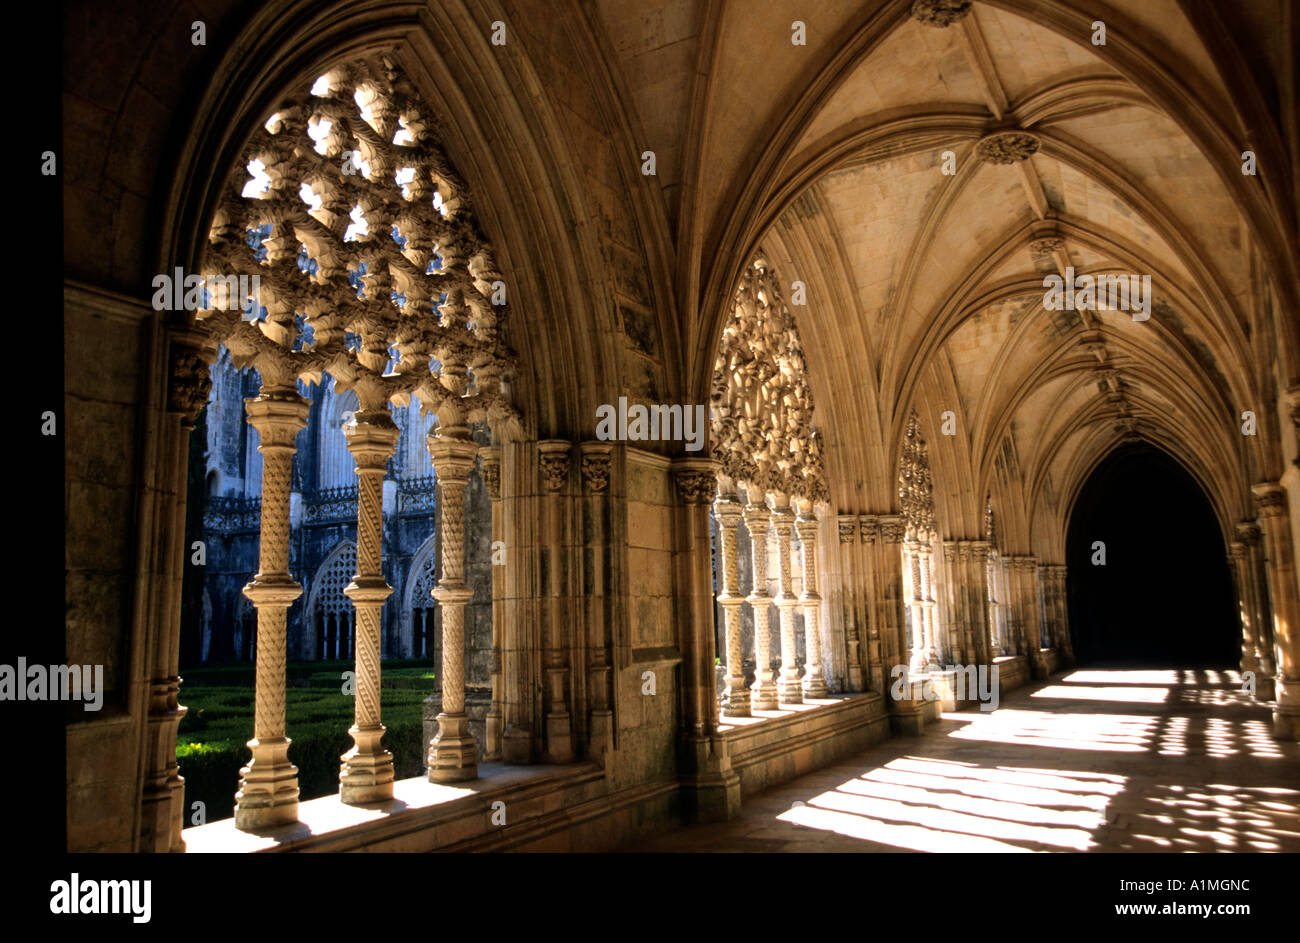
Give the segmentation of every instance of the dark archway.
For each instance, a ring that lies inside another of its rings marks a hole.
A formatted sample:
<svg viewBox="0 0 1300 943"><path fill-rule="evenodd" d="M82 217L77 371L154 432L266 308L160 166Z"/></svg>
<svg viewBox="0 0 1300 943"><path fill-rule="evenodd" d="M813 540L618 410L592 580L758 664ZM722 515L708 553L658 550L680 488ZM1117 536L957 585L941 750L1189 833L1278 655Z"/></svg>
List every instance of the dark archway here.
<svg viewBox="0 0 1300 943"><path fill-rule="evenodd" d="M1211 506L1198 484L1176 460L1156 447L1144 443L1122 446L1106 457L1086 481L1071 514L1066 545L1070 626L1074 651L1080 663L1094 662L1189 667L1230 667L1238 663L1239 633L1225 546ZM1105 564L1095 563L1097 541L1104 543Z"/></svg>

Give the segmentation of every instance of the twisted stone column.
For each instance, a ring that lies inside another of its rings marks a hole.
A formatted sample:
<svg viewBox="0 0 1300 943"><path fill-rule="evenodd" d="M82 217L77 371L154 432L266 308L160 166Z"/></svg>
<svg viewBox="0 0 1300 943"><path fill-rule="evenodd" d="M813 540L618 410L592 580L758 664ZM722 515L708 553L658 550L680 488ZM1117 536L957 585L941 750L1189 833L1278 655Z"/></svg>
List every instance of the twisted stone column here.
<svg viewBox="0 0 1300 943"><path fill-rule="evenodd" d="M477 744L469 729L465 706L465 648L464 625L465 607L474 593L464 582L464 498L468 475L479 447L468 437L468 429L461 435L452 434L465 428L459 427L445 434L431 433L428 437L428 448L439 488L438 525L442 543L441 576L432 594L441 606L442 642L442 708L438 716L439 732L431 742L427 759L429 781L450 782L477 778Z"/></svg>
<svg viewBox="0 0 1300 943"><path fill-rule="evenodd" d="M286 620L288 607L301 593L301 588L289 575L290 498L292 465L296 433L306 425L309 405L290 384L263 389L258 397L245 401L249 421L259 434L263 464L259 571L243 591L257 609L257 628L254 738L247 743L253 756L241 773L234 814L236 828L250 830L297 821L299 788L296 768L286 757L290 742L285 727L286 647Z"/></svg>
<svg viewBox="0 0 1300 943"><path fill-rule="evenodd" d="M792 590L791 555L791 536L794 520L793 515L782 498L778 498L778 503L773 512L772 525L777 537L779 573L779 587L775 602L779 612L781 653L782 662L777 686L780 703L802 704L802 689L797 662L797 646L794 611L799 602Z"/></svg>
<svg viewBox="0 0 1300 943"><path fill-rule="evenodd" d="M807 505L801 508L795 527L800 541L803 567L803 585L799 600L803 610L806 653L805 671L802 683L803 695L808 698L822 698L827 695L827 689L822 660L821 633L821 598L818 592L817 540L818 522ZM862 675L855 632L848 645L848 657L850 690L861 690Z"/></svg>
<svg viewBox="0 0 1300 943"><path fill-rule="evenodd" d="M381 409L361 409L345 428L349 452L355 457L358 480L357 574L343 592L354 602L356 630L355 645L355 723L348 731L354 741L354 747L342 756L340 800L349 805L386 800L393 797L394 764L391 752L383 748L381 742L385 729L381 721L381 645L383 604L392 591L382 575L383 485L387 460L395 453L400 433L386 407Z"/></svg>
<svg viewBox="0 0 1300 943"><path fill-rule="evenodd" d="M741 506L733 496L719 494L714 503L714 513L717 521L721 556L722 590L717 599L724 611L725 628L727 700L722 712L724 717L750 717L750 693L744 682L743 652L740 608L744 601L738 590L737 528L742 516Z"/></svg>
<svg viewBox="0 0 1300 943"><path fill-rule="evenodd" d="M770 665L769 605L770 599L766 591L767 573L766 534L771 515L765 504L753 502L754 494L749 494L750 502L744 507L743 516L750 536L753 579L753 589L746 599L753 613L756 679L751 689L751 709L756 710L775 710L778 706L778 692Z"/></svg>
<svg viewBox="0 0 1300 943"><path fill-rule="evenodd" d="M1264 537L1270 601L1272 605L1274 650L1276 661L1274 721L1274 736L1281 739L1300 740L1300 599L1297 595L1297 577L1289 527L1287 492L1278 482L1264 482L1252 486Z"/></svg>

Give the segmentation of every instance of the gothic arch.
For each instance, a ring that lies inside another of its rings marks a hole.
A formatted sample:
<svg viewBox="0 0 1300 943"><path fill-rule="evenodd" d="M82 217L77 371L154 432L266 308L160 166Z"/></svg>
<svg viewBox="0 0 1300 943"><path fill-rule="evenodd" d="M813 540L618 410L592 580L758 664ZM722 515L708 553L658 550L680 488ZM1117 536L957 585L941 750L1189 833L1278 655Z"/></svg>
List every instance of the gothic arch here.
<svg viewBox="0 0 1300 943"><path fill-rule="evenodd" d="M402 652L414 658L432 657L434 650L433 621L434 617L431 590L437 585L437 534L431 534L413 555L403 582L402 604L399 616ZM416 621L419 617L414 611L420 608L427 610L427 645L424 652L420 652Z"/></svg>
<svg viewBox="0 0 1300 943"><path fill-rule="evenodd" d="M349 642L355 635L354 607L343 591L352 580L357 568L355 544L346 540L338 543L326 556L311 579L309 596L303 610L304 648L311 653L308 658L330 660L352 658Z"/></svg>

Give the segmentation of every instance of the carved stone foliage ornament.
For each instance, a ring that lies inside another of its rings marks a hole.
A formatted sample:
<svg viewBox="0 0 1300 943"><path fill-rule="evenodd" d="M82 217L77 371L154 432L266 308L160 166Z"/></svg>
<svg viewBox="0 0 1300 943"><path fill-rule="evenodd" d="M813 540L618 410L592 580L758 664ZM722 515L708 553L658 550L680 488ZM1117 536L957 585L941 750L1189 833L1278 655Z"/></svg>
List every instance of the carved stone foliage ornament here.
<svg viewBox="0 0 1300 943"><path fill-rule="evenodd" d="M473 216L466 187L436 142L434 118L408 81L387 58L376 56L340 64L284 101L246 145L241 160L228 179L212 223L202 274L214 288L213 309L198 312L214 343L225 343L236 367L257 366L265 387L291 387L296 378L318 383L327 370L340 390L355 389L363 411L408 404L412 395L439 418L436 434L468 439L469 422L515 417L506 382L514 371L514 356L505 343L505 286ZM233 275L257 275L258 296L250 302L228 297Z"/></svg>
<svg viewBox="0 0 1300 943"><path fill-rule="evenodd" d="M959 20L968 14L972 4L971 0L914 0L911 10L912 17L919 22L932 27L946 27Z"/></svg>
<svg viewBox="0 0 1300 943"><path fill-rule="evenodd" d="M983 161L996 164L1010 164L1029 159L1039 148L1039 140L1035 135L1019 130L993 132L976 143L976 154Z"/></svg>
<svg viewBox="0 0 1300 943"><path fill-rule="evenodd" d="M742 274L730 317L723 331L715 364L711 395L713 455L722 463L723 473L736 481L750 482L762 491L775 492L818 502L830 499L825 483L821 439L813 426L813 396L807 379L805 359L793 315L783 300L780 280L761 252Z"/></svg>
<svg viewBox="0 0 1300 943"><path fill-rule="evenodd" d="M906 523L907 530L920 536L932 534L935 528L935 520L932 478L928 456L928 446L920 431L916 412L914 408L910 413L904 437L902 453L900 457L898 483L899 509Z"/></svg>
<svg viewBox="0 0 1300 943"><path fill-rule="evenodd" d="M711 502L715 494L717 480L714 474L706 471L698 470L684 470L676 473L676 481L681 499L685 504L699 504Z"/></svg>

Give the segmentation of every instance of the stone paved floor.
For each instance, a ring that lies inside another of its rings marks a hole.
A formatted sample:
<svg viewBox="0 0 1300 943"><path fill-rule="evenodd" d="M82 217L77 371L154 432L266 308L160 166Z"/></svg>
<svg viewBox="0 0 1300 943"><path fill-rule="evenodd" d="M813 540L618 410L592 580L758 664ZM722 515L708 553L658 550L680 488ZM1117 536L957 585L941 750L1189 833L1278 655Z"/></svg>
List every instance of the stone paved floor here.
<svg viewBox="0 0 1300 943"><path fill-rule="evenodd" d="M950 712L918 738L892 738L864 752L746 800L737 820L669 830L626 849L634 852L1141 851L1300 851L1300 745L1271 739L1268 710L1242 694L1238 672L1177 670L1077 670L1008 694L995 712Z"/></svg>

